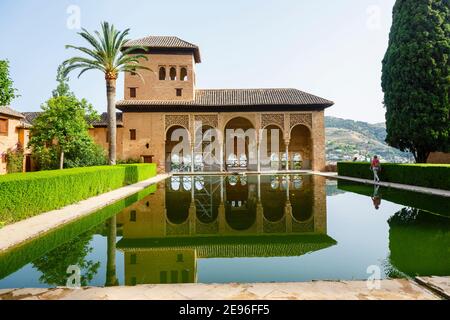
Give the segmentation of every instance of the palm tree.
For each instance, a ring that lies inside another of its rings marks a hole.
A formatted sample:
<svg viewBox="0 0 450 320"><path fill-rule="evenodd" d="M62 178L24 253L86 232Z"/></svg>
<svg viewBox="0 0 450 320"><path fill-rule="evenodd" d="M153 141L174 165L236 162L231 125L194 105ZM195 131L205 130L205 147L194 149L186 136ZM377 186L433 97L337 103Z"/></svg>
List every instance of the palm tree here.
<svg viewBox="0 0 450 320"><path fill-rule="evenodd" d="M116 93L116 81L120 72L128 72L137 74L143 80L142 75L136 70L141 69L151 70L139 64L140 59L147 59L146 55L135 52L142 52L146 48L137 46L127 47L124 46L128 40L126 38L129 33L129 28L121 32L107 22L101 23L102 32L95 31L95 36L91 34L85 29L78 33L82 37L91 45L91 48L68 45L65 47L78 50L87 55L89 57L74 57L65 61L65 75L76 69L82 69L78 76L79 77L85 72L91 70L98 70L104 73L106 82L107 102L108 127L109 149L109 161L110 165L116 165L116 109L115 105Z"/></svg>

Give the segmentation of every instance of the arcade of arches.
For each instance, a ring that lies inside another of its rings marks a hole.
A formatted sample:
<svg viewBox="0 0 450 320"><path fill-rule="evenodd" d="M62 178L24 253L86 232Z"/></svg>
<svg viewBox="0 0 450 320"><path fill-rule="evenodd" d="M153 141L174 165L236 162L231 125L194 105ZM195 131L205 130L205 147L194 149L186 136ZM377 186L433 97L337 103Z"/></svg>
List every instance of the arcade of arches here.
<svg viewBox="0 0 450 320"><path fill-rule="evenodd" d="M235 171L242 170L246 171L293 170L323 170L325 163L325 139L323 121L323 112L316 112L306 113L264 114L266 113L219 114L197 115L199 114L173 115L169 114L163 115L165 127L164 148L164 158L162 171L191 171L195 172L222 171ZM214 152L214 156L222 161L212 163L204 161L202 152L208 145L215 143L219 146ZM179 143L184 145L183 154L173 151ZM230 141L232 145L226 145L225 141ZM228 136L228 132L236 133ZM207 135L207 139L200 139ZM260 129L266 129L265 133Z"/></svg>

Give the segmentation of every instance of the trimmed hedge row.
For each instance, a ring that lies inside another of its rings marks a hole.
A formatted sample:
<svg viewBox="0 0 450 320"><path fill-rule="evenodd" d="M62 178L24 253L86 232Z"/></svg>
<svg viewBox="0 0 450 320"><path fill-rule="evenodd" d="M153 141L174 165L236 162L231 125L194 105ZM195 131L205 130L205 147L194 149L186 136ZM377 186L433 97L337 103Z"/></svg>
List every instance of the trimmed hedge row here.
<svg viewBox="0 0 450 320"><path fill-rule="evenodd" d="M9 223L21 220L43 212L54 210L115 189L144 180L156 175L156 164L134 164L132 165L124 165L78 168L72 169L13 174L0 176L0 223Z"/></svg>
<svg viewBox="0 0 450 320"><path fill-rule="evenodd" d="M450 190L450 165L416 164L398 164L386 163L381 165L382 170L379 174L381 181L419 186L439 189ZM345 176L373 180L373 175L369 163L355 162L341 162L337 164L339 176Z"/></svg>

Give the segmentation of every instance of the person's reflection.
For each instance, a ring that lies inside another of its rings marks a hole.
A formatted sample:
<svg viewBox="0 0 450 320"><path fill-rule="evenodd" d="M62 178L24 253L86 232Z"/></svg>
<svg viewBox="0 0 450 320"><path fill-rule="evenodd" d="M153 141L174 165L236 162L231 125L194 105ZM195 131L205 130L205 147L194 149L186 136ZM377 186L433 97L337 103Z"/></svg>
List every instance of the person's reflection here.
<svg viewBox="0 0 450 320"><path fill-rule="evenodd" d="M115 216L107 220L107 256L106 275L106 279L105 286L118 286L119 284L116 274L116 242L117 224L117 220L116 216Z"/></svg>
<svg viewBox="0 0 450 320"><path fill-rule="evenodd" d="M382 198L381 197L381 193L380 195L379 190L380 186L375 184L374 191L372 198L373 204L376 210L379 210L381 203Z"/></svg>

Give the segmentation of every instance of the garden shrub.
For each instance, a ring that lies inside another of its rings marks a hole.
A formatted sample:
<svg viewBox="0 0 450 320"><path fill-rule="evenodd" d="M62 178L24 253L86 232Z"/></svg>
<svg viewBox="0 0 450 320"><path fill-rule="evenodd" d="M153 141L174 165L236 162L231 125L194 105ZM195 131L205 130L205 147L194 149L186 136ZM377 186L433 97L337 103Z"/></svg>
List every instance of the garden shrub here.
<svg viewBox="0 0 450 320"><path fill-rule="evenodd" d="M79 168L28 173L19 173L0 176L0 220L4 223L11 223L44 212L54 210L115 189L144 180L156 175L156 164L136 164L134 165L123 165Z"/></svg>
<svg viewBox="0 0 450 320"><path fill-rule="evenodd" d="M424 164L401 164L385 163L380 165L382 169L379 175L380 179L385 182L389 182L441 189L450 190L450 165ZM343 176L373 180L373 175L369 163L355 162L340 162L338 165L338 175Z"/></svg>

